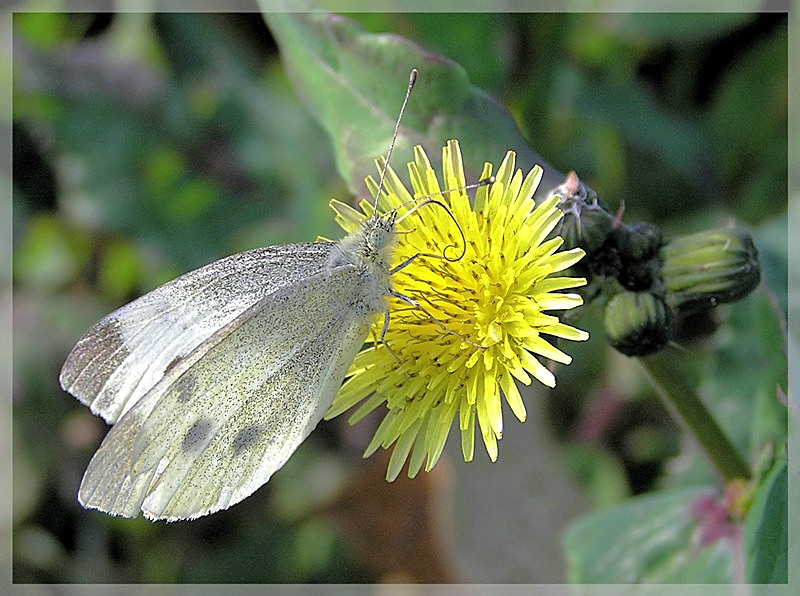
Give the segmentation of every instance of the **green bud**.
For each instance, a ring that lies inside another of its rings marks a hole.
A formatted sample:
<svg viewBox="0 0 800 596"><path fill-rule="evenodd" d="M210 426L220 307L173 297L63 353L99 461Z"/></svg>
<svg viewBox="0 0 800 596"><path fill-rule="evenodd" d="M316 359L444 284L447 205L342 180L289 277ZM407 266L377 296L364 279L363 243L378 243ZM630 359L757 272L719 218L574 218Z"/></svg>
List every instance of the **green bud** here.
<svg viewBox="0 0 800 596"><path fill-rule="evenodd" d="M654 256L662 244L662 235L659 227L653 224L645 223L639 223L631 225L622 224L616 231L617 247L622 257L629 260L638 261L642 261Z"/></svg>
<svg viewBox="0 0 800 596"><path fill-rule="evenodd" d="M666 293L666 300L671 306L684 312L697 312L711 308L720 303L734 302L749 294L759 283L761 274L756 249L749 233L741 228L722 228L674 238L661 248L659 255L662 261L661 274Z"/></svg>
<svg viewBox="0 0 800 596"><path fill-rule="evenodd" d="M557 232L564 240L564 249L579 247L590 254L601 247L612 230L612 218L606 211L595 206L568 202L566 205L562 204L562 209L565 215L561 222L561 229Z"/></svg>
<svg viewBox="0 0 800 596"><path fill-rule="evenodd" d="M608 342L618 351L628 356L645 356L661 350L673 336L673 319L670 309L660 297L647 292L631 292L623 291L613 296L606 305L604 317L604 328Z"/></svg>
<svg viewBox="0 0 800 596"><path fill-rule="evenodd" d="M645 260L629 260L622 263L619 271L616 276L618 282L624 289L634 291L644 291L656 288L660 288L660 262L656 259L652 258Z"/></svg>
<svg viewBox="0 0 800 596"><path fill-rule="evenodd" d="M562 198L559 207L565 215L552 234L562 236L564 242L564 250L579 247L590 253L600 248L608 237L612 229L613 218L604 207L598 198L597 194L580 181L574 172L570 172L563 184L552 190L550 194L557 194Z"/></svg>

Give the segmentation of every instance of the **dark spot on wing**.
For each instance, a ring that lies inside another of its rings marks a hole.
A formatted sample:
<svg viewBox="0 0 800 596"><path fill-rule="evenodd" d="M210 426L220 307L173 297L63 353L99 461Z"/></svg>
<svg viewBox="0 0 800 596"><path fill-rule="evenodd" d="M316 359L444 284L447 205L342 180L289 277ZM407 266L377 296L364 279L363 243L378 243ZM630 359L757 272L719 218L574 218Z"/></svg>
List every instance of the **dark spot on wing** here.
<svg viewBox="0 0 800 596"><path fill-rule="evenodd" d="M197 382L195 376L187 372L182 375L175 385L175 389L177 393L177 400L181 402L188 402L194 395Z"/></svg>
<svg viewBox="0 0 800 596"><path fill-rule="evenodd" d="M242 452L248 449L255 444L264 431L263 427L260 425L252 425L245 428L239 432L233 442L232 446L233 454L238 455Z"/></svg>
<svg viewBox="0 0 800 596"><path fill-rule="evenodd" d="M200 419L195 422L185 436L182 445L183 450L191 452L198 451L203 446L211 431L212 427L212 423L210 419Z"/></svg>

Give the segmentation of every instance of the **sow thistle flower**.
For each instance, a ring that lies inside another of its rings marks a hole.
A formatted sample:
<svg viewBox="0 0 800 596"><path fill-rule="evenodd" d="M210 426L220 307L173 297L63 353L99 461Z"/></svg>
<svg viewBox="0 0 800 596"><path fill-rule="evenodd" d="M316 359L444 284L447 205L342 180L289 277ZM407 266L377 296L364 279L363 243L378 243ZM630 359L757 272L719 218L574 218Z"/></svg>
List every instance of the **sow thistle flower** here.
<svg viewBox="0 0 800 596"><path fill-rule="evenodd" d="M408 475L413 478L423 466L428 472L438 460L457 415L464 460L473 459L476 423L491 461L496 460L503 429L501 394L520 422L527 416L516 382L530 384L533 378L552 388L556 378L536 356L567 365L572 359L544 337L585 340L589 334L561 322L551 311L571 309L582 304L581 296L560 290L583 286L586 279L555 275L577 263L585 253L579 248L558 252L562 238L547 238L563 216L556 195L536 206L532 198L543 172L538 165L525 176L515 168L515 154L508 151L491 184L478 187L472 204L468 194L458 141L450 141L443 149L443 188L422 148L415 147L415 161L408 163L413 197L391 168L387 168L383 190L377 202L379 212L416 209L409 217L398 216L394 266L425 252L391 277L393 290L418 303L422 309L394 297L390 301L390 321L382 343L383 319L374 322L372 340L356 357L346 379L325 418L330 418L358 405L349 422L354 424L382 405L388 410L366 450L365 458L379 447L393 448L386 479L394 480L410 457ZM373 213L373 204L362 200L359 211L335 200L330 203L343 230L353 232ZM371 176L365 181L373 197L379 186ZM481 180L492 175L492 164L485 164ZM414 208L427 197L440 203Z"/></svg>

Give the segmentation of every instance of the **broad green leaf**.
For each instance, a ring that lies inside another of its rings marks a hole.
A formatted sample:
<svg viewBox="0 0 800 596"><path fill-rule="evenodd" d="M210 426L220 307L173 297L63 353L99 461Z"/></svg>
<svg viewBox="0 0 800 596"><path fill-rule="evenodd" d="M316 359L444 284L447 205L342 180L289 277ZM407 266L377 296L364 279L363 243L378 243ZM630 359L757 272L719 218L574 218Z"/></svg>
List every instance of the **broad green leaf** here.
<svg viewBox="0 0 800 596"><path fill-rule="evenodd" d="M744 541L746 578L749 583L786 583L788 579L788 533L787 526L788 504L788 479L785 452L782 447L779 455L756 492L755 498L746 517L744 527Z"/></svg>
<svg viewBox="0 0 800 596"><path fill-rule="evenodd" d="M692 514L692 506L698 499L709 495L709 488L695 488L635 498L621 505L592 514L579 520L570 527L564 538L564 547L569 567L569 581L577 583L721 583L730 581L733 561L731 543L726 540L717 540L705 546L699 543L699 520Z"/></svg>
<svg viewBox="0 0 800 596"><path fill-rule="evenodd" d="M413 145L422 145L433 162L439 162L442 146L452 137L460 140L468 178L476 180L485 161L498 164L508 150L516 150L519 167L527 169L538 163L546 170L539 190L543 193L560 183L564 178L530 149L507 110L489 95L472 86L464 69L446 57L430 53L396 34L368 34L355 22L346 18L322 13L266 13L264 17L280 48L283 61L298 93L327 130L333 141L340 171L354 193L365 194L364 176L375 172L374 159L387 152L410 72L415 66L419 71L418 82L403 118L392 163L396 167L411 160ZM261 1L264 11L282 3Z"/></svg>

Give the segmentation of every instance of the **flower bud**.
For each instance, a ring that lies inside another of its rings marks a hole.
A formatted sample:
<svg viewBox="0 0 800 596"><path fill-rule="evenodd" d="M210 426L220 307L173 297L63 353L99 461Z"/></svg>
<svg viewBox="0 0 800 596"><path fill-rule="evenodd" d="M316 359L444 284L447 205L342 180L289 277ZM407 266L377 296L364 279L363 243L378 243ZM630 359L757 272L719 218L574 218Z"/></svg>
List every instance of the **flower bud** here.
<svg viewBox="0 0 800 596"><path fill-rule="evenodd" d="M598 195L579 180L575 172L570 172L563 184L551 191L551 195L556 194L562 198L559 207L565 215L552 234L560 236L564 239L564 249L581 248L588 254L600 248L611 233L613 218L599 200Z"/></svg>
<svg viewBox="0 0 800 596"><path fill-rule="evenodd" d="M651 259L639 261L627 261L621 264L620 269L616 277L620 285L627 290L636 291L645 291L660 287L657 282L660 280L660 262L656 259Z"/></svg>
<svg viewBox="0 0 800 596"><path fill-rule="evenodd" d="M666 300L672 306L684 312L697 312L711 308L718 304L737 301L752 291L760 282L760 268L757 258L757 251L748 232L739 228L721 228L673 238L658 252L662 262L661 274L666 293Z"/></svg>
<svg viewBox="0 0 800 596"><path fill-rule="evenodd" d="M670 309L660 297L647 292L633 292L623 291L613 296L606 305L604 317L604 328L608 342L618 351L628 356L645 356L661 350L673 336L673 318Z"/></svg>
<svg viewBox="0 0 800 596"><path fill-rule="evenodd" d="M616 231L616 237L618 250L624 259L636 261L642 261L654 256L662 244L662 235L659 227L653 224L645 223L639 223L631 225L622 224Z"/></svg>

